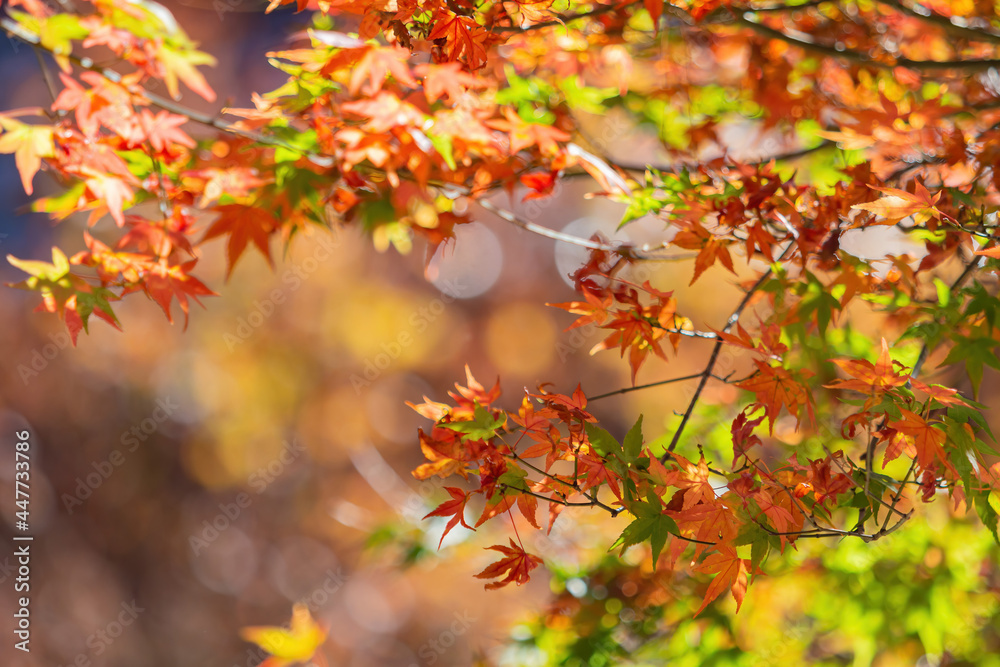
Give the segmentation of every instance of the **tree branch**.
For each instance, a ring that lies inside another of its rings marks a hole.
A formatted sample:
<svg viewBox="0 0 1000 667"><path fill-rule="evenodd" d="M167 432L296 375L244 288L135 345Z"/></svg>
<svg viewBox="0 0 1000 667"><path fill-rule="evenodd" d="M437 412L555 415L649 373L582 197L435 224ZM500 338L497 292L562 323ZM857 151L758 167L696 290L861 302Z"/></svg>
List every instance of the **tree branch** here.
<svg viewBox="0 0 1000 667"><path fill-rule="evenodd" d="M881 4L891 7L899 12L937 26L957 36L963 37L971 41L1000 44L1000 35L982 30L959 25L952 22L950 18L936 13L931 10L918 5L911 7L898 0L877 0Z"/></svg>
<svg viewBox="0 0 1000 667"><path fill-rule="evenodd" d="M963 59L942 61L926 60L913 60L906 58L897 58L895 63L881 62L862 52L846 49L841 50L834 47L798 38L766 25L748 19L745 15L738 14L734 17L736 23L753 30L764 36L782 41L809 51L882 69L891 69L898 66L923 71L958 69L969 71L980 71L1000 66L1000 59Z"/></svg>
<svg viewBox="0 0 1000 667"><path fill-rule="evenodd" d="M598 400L612 396L623 394L647 388L655 387L693 379L701 377L703 373L699 373L690 375L674 378L636 386L628 387L587 398L590 401Z"/></svg>
<svg viewBox="0 0 1000 667"><path fill-rule="evenodd" d="M486 199L476 199L475 203L506 221L529 232L555 240L594 250L598 250L614 253L627 258L654 261L671 261L689 259L694 255L660 255L650 252L651 248L647 247L639 249L629 244L610 244L591 240L567 234L545 227L524 219L512 212L493 203Z"/></svg>
<svg viewBox="0 0 1000 667"><path fill-rule="evenodd" d="M661 462L665 462L669 456L669 453L674 451L687 424L713 371L724 341L720 336L714 346L708 362L701 374L701 379L677 429L674 434L665 454L661 458ZM769 268L748 291L728 319L726 325L723 329L723 333L728 333L738 320L753 296L770 277L773 269ZM774 262L780 262L795 245L795 241L791 241Z"/></svg>

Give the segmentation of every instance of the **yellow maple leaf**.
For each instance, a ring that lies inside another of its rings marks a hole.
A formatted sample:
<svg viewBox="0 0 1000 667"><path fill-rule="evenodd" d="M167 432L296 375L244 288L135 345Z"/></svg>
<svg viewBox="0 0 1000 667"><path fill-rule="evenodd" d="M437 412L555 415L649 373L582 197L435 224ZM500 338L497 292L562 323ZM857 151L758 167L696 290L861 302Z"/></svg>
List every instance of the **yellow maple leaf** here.
<svg viewBox="0 0 1000 667"><path fill-rule="evenodd" d="M309 662L326 639L328 631L319 625L312 617L306 605L295 603L289 628L274 626L255 626L243 628L239 635L246 641L256 644L272 655L260 667L284 667L295 664Z"/></svg>

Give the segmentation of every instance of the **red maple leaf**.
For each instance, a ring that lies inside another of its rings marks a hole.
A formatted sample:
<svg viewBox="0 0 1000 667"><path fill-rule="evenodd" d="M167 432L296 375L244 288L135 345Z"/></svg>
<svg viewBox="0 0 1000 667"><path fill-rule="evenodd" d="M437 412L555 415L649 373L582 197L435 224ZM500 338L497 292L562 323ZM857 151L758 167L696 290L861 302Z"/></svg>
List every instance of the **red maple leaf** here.
<svg viewBox="0 0 1000 667"><path fill-rule="evenodd" d="M225 204L214 207L220 215L206 232L201 242L228 234L227 255L227 279L249 243L253 243L273 268L274 264L269 247L269 240L272 233L279 228L280 224L271 211L258 207L250 207L237 204Z"/></svg>
<svg viewBox="0 0 1000 667"><path fill-rule="evenodd" d="M741 456L746 456L746 452L755 445L761 445L762 441L759 437L753 434L753 429L763 421L764 417L761 417L754 420L748 420L745 412L741 412L736 418L731 426L731 430L733 445L733 452L734 456L732 466L734 470L738 461Z"/></svg>
<svg viewBox="0 0 1000 667"><path fill-rule="evenodd" d="M199 280L188 274L198 260L192 260L186 263L172 266L161 264L154 264L145 278L142 288L146 294L162 308L168 319L172 324L171 306L172 300L176 298L185 317L185 330L188 323L188 297L192 298L198 305L204 305L198 300L198 296L219 296Z"/></svg>
<svg viewBox="0 0 1000 667"><path fill-rule="evenodd" d="M469 499L469 494L455 487L444 487L447 492L451 495L451 500L446 501L440 505L434 510L422 518L426 519L433 516L447 517L448 515L452 517L446 526L439 542L439 549L443 541L444 537L459 523L470 530L475 530L464 521L464 513L466 505Z"/></svg>
<svg viewBox="0 0 1000 667"><path fill-rule="evenodd" d="M485 585L486 590L498 589L511 583L523 584L530 580L529 572L542 563L542 559L525 551L510 539L510 547L499 545L487 547L487 549L497 551L505 555L502 559L490 565L481 572L475 576L482 579L492 579L503 578Z"/></svg>

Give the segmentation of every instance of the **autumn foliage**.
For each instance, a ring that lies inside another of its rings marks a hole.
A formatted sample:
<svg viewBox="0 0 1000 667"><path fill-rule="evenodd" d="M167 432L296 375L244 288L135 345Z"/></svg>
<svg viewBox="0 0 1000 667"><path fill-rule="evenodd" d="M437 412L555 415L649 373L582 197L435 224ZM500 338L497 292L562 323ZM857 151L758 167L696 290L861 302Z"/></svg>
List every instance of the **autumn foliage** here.
<svg viewBox="0 0 1000 667"><path fill-rule="evenodd" d="M430 422L417 439L426 461L412 473L417 479L444 478L448 496L429 516L448 519L444 532L505 522L510 539L490 547L496 561L477 575L489 589L526 582L545 565L522 541L524 531L550 531L570 506L618 517L620 536L608 549L645 549L648 568L704 581L698 613L727 593L740 605L771 558L811 539L878 541L918 519L924 502L948 503L956 514L974 513L996 537L1000 497L1000 458L977 396L985 368L999 369L997 210L1000 206L1000 23L992 2L808 2L800 6L742 2L378 0L297 0L308 27L267 58L288 80L276 90L253 95L253 106L206 115L181 104L181 94L216 100L201 70L215 59L149 6L124 0L76 1L74 12L32 0L14 0L0 23L9 36L50 53L59 67L49 104L0 112L0 152L14 154L26 193L32 193L43 169L59 186L32 206L58 219L82 214L88 226L78 253L53 248L51 260L9 258L29 276L15 287L38 293L41 310L60 316L75 341L94 316L128 332L114 310L122 299L144 294L170 319L223 288L198 279L199 246L224 242L230 277L246 252L258 252L273 265L281 247L333 226L358 229L381 251L454 243L455 228L483 216L590 250L590 259L572 275L576 297L551 306L566 311L565 326L597 328L604 336L592 352L617 351L636 386L597 395L545 384L513 398L469 374L444 403L427 398L413 408ZM621 226L652 217L669 233L659 245L570 237L502 207L503 195L529 201L553 198L564 181L589 178L594 195L622 204ZM671 363L696 340L710 343L701 372L653 383L688 382L693 390L665 437L631 417L632 429L619 438L601 426L596 401L635 389L642 369ZM701 323L685 315L676 296L710 272L725 272L743 291L726 321ZM593 120L613 111L656 137L662 164L628 164L610 142L588 134ZM705 397L713 384L738 388L739 406L725 418L732 451L703 448ZM863 255L841 247L882 225L909 239L919 252L891 256L873 245ZM690 260L685 279L674 286L633 280L638 264L679 257ZM745 354L749 371L740 378L716 373L723 349ZM860 342L853 321L877 322L882 335ZM768 140L769 154L733 144L740 134ZM319 641L326 635L299 611L297 631Z"/></svg>

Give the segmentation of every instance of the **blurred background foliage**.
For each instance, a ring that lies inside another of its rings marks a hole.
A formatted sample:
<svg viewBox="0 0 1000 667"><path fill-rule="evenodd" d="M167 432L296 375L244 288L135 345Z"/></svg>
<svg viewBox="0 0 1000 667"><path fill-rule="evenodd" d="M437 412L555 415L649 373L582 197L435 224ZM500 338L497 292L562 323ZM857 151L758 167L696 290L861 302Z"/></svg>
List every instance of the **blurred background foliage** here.
<svg viewBox="0 0 1000 667"><path fill-rule="evenodd" d="M731 600L713 604L697 619L690 618L707 582L651 568L648 553L635 547L620 558L606 552L625 522L567 510L549 536L538 536L528 550L543 556L553 573L522 587L487 593L472 575L484 567L503 528L455 532L436 550L444 521L420 519L447 496L432 480L418 484L408 473L423 460L414 436L422 421L403 402L442 398L467 362L480 381L501 377L508 409L541 381L594 394L628 386L628 369L612 355L587 356L598 337L589 331L561 332L571 318L541 304L574 298L566 275L584 255L484 220L458 230L458 245L438 256L377 254L354 228L298 238L273 273L258 255L245 257L227 285L222 246L212 246L201 264L203 280L221 293L205 311L195 308L187 331L167 325L155 304L130 300L119 306L124 335L100 323L72 349L55 319L34 315L31 294L0 290L0 435L8 443L14 430L29 429L33 446L32 531L36 538L32 579L33 649L30 656L13 651L10 628L15 601L9 567L2 570L0 663L23 665L257 665L265 655L237 638L239 627L286 622L293 602L303 601L332 632L322 651L330 665L409 667L413 665L734 665L1000 665L1000 553L989 531L952 511L943 497L930 505L924 519L875 544L803 540L755 584L739 617ZM305 21L286 10L265 18L249 3L222 14L205 7L169 5L182 25L221 59L209 82L237 105L249 103L248 91L275 88L280 79L261 57ZM54 228L43 216L20 214L25 202L11 156L0 156L0 250L21 257L45 257L53 243L72 250L84 222L73 218ZM553 199L513 207L540 223L586 235L600 228L611 237L623 210L605 201L583 200L586 184L569 184ZM641 411L649 440L667 433L690 387L671 385L604 400L595 411L612 433L623 433ZM712 271L678 296L680 309L697 321L719 324L739 297L731 278ZM31 51L0 43L0 78L8 83L8 107L40 104L47 96ZM725 424L736 412L739 390L723 385L709 390L698 434L710 456L727 451ZM670 366L645 369L640 382L701 371L699 342ZM854 333L833 343L860 356L870 344L878 325L858 310ZM659 287L687 283L690 266L666 263L639 268ZM137 622L104 641L124 602L140 606ZM0 460L0 497L13 498L13 456ZM621 233L645 242L659 227L640 220ZM750 364L736 354L720 361L720 372L745 373ZM10 545L14 505L2 503L4 543ZM986 377L980 400L998 404L996 378ZM779 423L775 434L796 445L792 423ZM0 280L18 280L19 272L2 262Z"/></svg>

